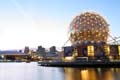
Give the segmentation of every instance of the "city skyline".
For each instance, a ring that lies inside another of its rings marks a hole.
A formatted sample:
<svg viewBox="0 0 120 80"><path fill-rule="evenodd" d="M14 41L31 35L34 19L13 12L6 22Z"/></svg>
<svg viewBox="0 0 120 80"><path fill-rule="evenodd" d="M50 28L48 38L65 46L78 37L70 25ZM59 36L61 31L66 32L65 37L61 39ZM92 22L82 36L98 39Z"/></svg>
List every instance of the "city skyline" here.
<svg viewBox="0 0 120 80"><path fill-rule="evenodd" d="M96 12L105 17L105 18L110 25L110 32L112 36L116 36L115 37L120 35L119 28L120 24L119 23L120 16L119 3L120 1L116 1L108 0L110 1L99 0L101 1L93 0L94 1L86 0L70 0L72 1L65 0L67 1L61 0L58 1L54 0L50 0L52 1L46 0L42 1L36 0L24 0L26 1L20 0L3 0L5 1L0 1L0 12L1 10L0 17L0 49L20 49L25 47L26 46L33 47L33 48L38 46L41 45L44 47L48 48L52 46L62 47L64 43L68 40L68 29L69 25L74 17L82 12L87 11L92 11ZM70 45L70 42L67 44Z"/></svg>

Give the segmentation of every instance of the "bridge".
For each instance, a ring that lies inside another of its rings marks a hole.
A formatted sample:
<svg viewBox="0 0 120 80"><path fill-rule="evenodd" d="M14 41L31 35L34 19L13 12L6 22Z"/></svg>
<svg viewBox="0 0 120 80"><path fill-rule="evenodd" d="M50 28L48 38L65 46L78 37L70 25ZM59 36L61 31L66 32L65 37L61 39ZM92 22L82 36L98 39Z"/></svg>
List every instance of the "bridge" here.
<svg viewBox="0 0 120 80"><path fill-rule="evenodd" d="M30 58L30 55L28 54L17 51L11 51L13 50L9 51L0 51L0 59L3 60L21 60L19 61L23 60L26 60Z"/></svg>

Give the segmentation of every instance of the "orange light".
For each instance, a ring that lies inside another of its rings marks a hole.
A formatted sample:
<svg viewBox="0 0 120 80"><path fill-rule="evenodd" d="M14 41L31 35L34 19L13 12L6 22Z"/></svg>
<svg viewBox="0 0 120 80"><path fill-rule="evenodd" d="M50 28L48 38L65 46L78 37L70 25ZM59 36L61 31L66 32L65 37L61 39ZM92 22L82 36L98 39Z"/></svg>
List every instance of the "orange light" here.
<svg viewBox="0 0 120 80"><path fill-rule="evenodd" d="M79 42L84 42L90 40L88 41L92 41L97 42L102 40L103 42L107 42L107 40L109 32L109 27L107 26L109 26L103 17L102 17L96 13L92 12L86 12L84 13L83 13L77 17L75 18L74 19L71 23L70 25L70 29L71 29L72 26L72 30L70 30L69 30L69 34L71 34L77 36L75 37L74 36L70 36L71 38L75 38L74 40L73 42L71 39L72 44L76 44L74 43L81 41ZM76 38L77 37L81 37L81 39L77 38ZM89 35L90 35L90 37L86 36ZM77 29L76 27L77 24ZM77 34L76 32L77 30ZM102 36L103 35L105 36Z"/></svg>

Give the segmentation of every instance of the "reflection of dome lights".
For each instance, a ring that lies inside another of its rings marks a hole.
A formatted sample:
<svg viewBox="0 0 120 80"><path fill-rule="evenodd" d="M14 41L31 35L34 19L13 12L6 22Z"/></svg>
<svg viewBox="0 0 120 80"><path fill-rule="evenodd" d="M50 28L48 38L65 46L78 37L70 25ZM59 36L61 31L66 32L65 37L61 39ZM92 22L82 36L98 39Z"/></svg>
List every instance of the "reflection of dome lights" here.
<svg viewBox="0 0 120 80"><path fill-rule="evenodd" d="M70 26L69 30L70 38L70 42L71 40L72 44L80 43L93 42L91 43L96 42L104 42L106 43L108 38L109 30L108 26L109 26L105 20L104 18L97 14L92 12L84 12L86 13L82 13L81 15L75 17L71 23Z"/></svg>

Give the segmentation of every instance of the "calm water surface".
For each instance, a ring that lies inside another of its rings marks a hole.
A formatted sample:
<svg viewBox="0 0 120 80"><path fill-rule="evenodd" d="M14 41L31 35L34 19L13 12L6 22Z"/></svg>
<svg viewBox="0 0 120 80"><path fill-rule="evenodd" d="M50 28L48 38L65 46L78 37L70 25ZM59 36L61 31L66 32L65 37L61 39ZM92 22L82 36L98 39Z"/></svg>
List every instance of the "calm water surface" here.
<svg viewBox="0 0 120 80"><path fill-rule="evenodd" d="M0 63L0 80L120 80L120 68L101 68L103 69L99 68L65 68L49 67L44 67L38 66L38 64L34 62L30 62L32 63Z"/></svg>

